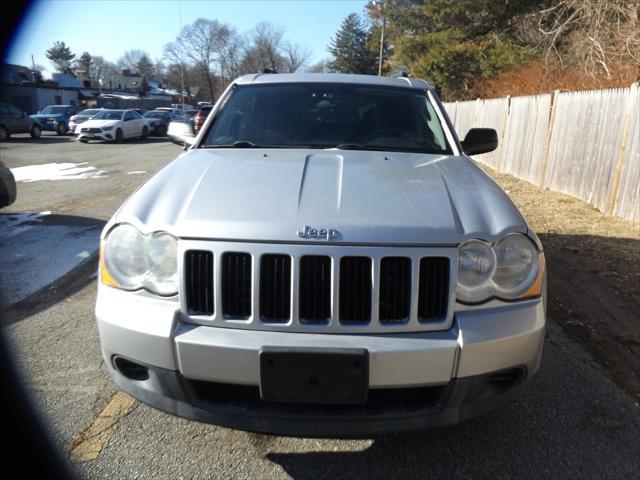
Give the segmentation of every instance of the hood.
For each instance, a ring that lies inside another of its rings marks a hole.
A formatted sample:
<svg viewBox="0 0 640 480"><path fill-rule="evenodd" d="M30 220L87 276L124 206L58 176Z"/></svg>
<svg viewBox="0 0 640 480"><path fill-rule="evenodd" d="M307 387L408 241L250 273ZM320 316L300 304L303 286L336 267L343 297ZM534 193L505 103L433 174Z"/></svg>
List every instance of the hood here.
<svg viewBox="0 0 640 480"><path fill-rule="evenodd" d="M182 155L149 180L129 199L114 218L114 222L130 222L145 232L165 230L179 237L215 239L296 242L301 241L296 232L306 227L338 230L333 243L382 244L456 244L473 237L493 241L509 231L527 232L527 227L520 213L501 188L472 161L464 157L415 154L327 150L229 149L194 149Z"/></svg>
<svg viewBox="0 0 640 480"><path fill-rule="evenodd" d="M120 121L118 120L104 120L90 119L83 122L83 128L102 128L110 126L114 126Z"/></svg>

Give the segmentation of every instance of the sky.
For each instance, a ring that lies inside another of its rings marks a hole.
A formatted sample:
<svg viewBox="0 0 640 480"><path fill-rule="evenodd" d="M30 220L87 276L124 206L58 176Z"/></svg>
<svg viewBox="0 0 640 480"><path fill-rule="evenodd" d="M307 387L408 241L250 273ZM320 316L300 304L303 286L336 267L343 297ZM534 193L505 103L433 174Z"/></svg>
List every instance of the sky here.
<svg viewBox="0 0 640 480"><path fill-rule="evenodd" d="M162 58L163 45L174 40L180 31L180 27L191 23L198 18L214 19L235 26L240 33L249 32L258 22L267 21L284 28L286 40L307 47L312 53L310 65L328 57L327 46L345 17L352 12L362 14L367 1L363 0L187 0L131 0L127 1L109 0L41 0L34 3L23 19L4 60L10 63L31 66L32 53L36 63L53 72L52 67L45 55L45 51L56 41L64 41L78 57L85 51L114 62L128 49L146 50L154 60Z"/></svg>

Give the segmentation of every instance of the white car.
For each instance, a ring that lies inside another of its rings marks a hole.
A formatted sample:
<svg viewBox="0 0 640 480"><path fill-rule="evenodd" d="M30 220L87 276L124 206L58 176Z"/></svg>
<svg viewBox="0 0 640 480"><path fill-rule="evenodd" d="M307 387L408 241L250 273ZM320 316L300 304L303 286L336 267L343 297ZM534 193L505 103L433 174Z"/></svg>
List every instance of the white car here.
<svg viewBox="0 0 640 480"><path fill-rule="evenodd" d="M80 133L79 125L89 120L98 113L102 109L85 109L70 117L68 125L69 131L75 134Z"/></svg>
<svg viewBox="0 0 640 480"><path fill-rule="evenodd" d="M119 142L125 139L134 138L147 138L149 131L147 120L134 110L102 110L91 119L81 124L79 131L76 131L79 141L86 143L90 140L98 140Z"/></svg>

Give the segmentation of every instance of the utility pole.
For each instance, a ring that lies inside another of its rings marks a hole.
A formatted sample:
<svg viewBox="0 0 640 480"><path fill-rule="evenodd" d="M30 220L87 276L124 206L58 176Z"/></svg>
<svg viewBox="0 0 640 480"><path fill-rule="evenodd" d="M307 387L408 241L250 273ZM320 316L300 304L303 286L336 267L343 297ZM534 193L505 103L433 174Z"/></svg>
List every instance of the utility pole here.
<svg viewBox="0 0 640 480"><path fill-rule="evenodd" d="M379 62L378 71L378 76L382 76L382 69L384 58L384 36L386 23L386 19L384 11L384 0L373 0L373 5L375 6L379 5L382 19L381 33L380 38Z"/></svg>

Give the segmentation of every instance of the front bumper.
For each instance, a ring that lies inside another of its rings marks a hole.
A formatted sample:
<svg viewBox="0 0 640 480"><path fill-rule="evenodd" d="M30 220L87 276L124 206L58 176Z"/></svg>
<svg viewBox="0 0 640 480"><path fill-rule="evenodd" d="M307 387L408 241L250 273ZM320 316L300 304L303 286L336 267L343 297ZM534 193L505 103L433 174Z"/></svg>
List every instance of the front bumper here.
<svg viewBox="0 0 640 480"><path fill-rule="evenodd" d="M84 141L92 140L113 141L115 137L114 131L110 131L106 132L95 133L87 132L80 132L76 134L78 140L86 140Z"/></svg>
<svg viewBox="0 0 640 480"><path fill-rule="evenodd" d="M116 383L135 397L160 409L185 417L248 430L286 434L330 436L361 435L423 428L454 423L482 414L508 403L532 377L538 369L544 337L545 316L543 302L539 299L481 309L464 309L456 312L453 327L447 331L392 334L318 334L228 329L185 323L176 300L162 300L140 293L129 293L100 285L96 313L104 357L110 373ZM260 380L259 352L263 347L365 348L369 353L369 397L406 398L407 402L393 406L384 402L354 406L306 406L261 401L257 393ZM145 379L130 375L113 361L119 357L140 364L149 376Z"/></svg>

